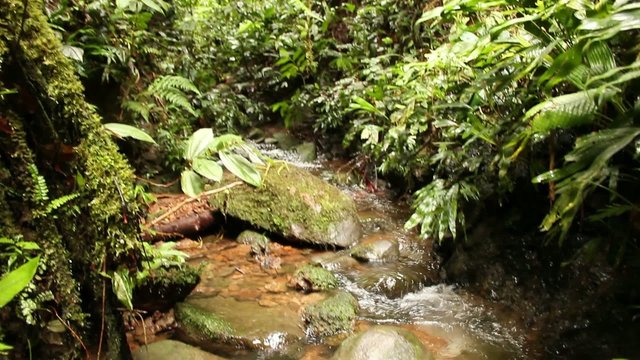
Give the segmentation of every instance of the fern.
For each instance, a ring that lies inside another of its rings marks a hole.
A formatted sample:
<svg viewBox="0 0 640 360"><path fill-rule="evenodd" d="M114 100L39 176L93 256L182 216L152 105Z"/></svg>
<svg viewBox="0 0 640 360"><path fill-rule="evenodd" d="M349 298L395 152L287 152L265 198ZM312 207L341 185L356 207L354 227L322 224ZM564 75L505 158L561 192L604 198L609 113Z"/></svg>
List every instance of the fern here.
<svg viewBox="0 0 640 360"><path fill-rule="evenodd" d="M33 186L31 196L32 199L36 204L43 205L49 200L49 195L48 197L49 190L47 186L46 181L43 176L40 175L37 168L34 164L29 164L28 170L33 182Z"/></svg>
<svg viewBox="0 0 640 360"><path fill-rule="evenodd" d="M200 96L200 93L196 86L189 80L180 76L162 76L155 80L149 87L147 91L150 95L158 97L177 108L187 111L193 116L197 116L197 114L185 92L192 92Z"/></svg>
<svg viewBox="0 0 640 360"><path fill-rule="evenodd" d="M133 101L125 101L122 105L123 108L128 110L142 117L145 121L149 122L150 116L150 106L148 103Z"/></svg>

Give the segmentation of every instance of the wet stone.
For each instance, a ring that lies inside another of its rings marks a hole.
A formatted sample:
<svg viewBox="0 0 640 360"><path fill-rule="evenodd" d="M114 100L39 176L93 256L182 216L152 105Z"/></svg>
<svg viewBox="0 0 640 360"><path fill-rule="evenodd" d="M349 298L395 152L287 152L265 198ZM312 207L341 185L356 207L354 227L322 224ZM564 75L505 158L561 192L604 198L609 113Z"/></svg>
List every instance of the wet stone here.
<svg viewBox="0 0 640 360"><path fill-rule="evenodd" d="M355 324L355 320L358 309L358 302L349 292L339 291L332 296L316 303L306 306L303 312L303 318L305 322L307 335L314 337L318 337L331 336L339 333L352 331Z"/></svg>
<svg viewBox="0 0 640 360"><path fill-rule="evenodd" d="M361 261L368 262L391 262L397 260L399 256L399 248L398 241L390 234L374 234L359 242L357 245L350 249L351 256Z"/></svg>
<svg viewBox="0 0 640 360"><path fill-rule="evenodd" d="M334 274L327 270L319 266L315 266L310 264L306 264L299 268L294 274L291 280L291 286L297 289L307 292L328 290L336 288L338 285L338 281Z"/></svg>
<svg viewBox="0 0 640 360"><path fill-rule="evenodd" d="M162 340L139 348L132 352L133 360L168 360L179 359L202 360L224 360L224 358L215 355L204 351L200 349L178 341L170 340Z"/></svg>
<svg viewBox="0 0 640 360"><path fill-rule="evenodd" d="M410 332L401 328L389 326L374 326L368 330L353 336L344 341L331 359L334 360L429 360L433 359L433 355L427 350L426 350L417 337Z"/></svg>

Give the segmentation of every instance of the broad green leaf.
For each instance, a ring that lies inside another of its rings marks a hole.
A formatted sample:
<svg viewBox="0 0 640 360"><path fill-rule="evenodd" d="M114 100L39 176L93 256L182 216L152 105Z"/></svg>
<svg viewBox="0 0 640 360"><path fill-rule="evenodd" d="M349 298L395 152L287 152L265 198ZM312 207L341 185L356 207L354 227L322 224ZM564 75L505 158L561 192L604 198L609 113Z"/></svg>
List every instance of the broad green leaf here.
<svg viewBox="0 0 640 360"><path fill-rule="evenodd" d="M130 0L116 0L116 7L119 9L124 9L128 8L130 4Z"/></svg>
<svg viewBox="0 0 640 360"><path fill-rule="evenodd" d="M218 154L223 164L228 170L239 178L247 183L257 187L261 186L261 175L251 163L243 157L236 154L230 153L222 152Z"/></svg>
<svg viewBox="0 0 640 360"><path fill-rule="evenodd" d="M112 278L113 290L116 296L121 303L129 310L133 310L132 300L133 290L133 281L129 275L128 270L124 269L124 270L114 272Z"/></svg>
<svg viewBox="0 0 640 360"><path fill-rule="evenodd" d="M213 130L210 128L201 128L192 134L187 143L184 155L185 160L193 160L202 153L210 146L214 139Z"/></svg>
<svg viewBox="0 0 640 360"><path fill-rule="evenodd" d="M84 50L78 47L73 46L69 45L63 45L62 50L63 54L67 57L71 59L80 62L83 62Z"/></svg>
<svg viewBox="0 0 640 360"><path fill-rule="evenodd" d="M164 11L162 7L161 8L161 3L159 3L154 0L141 0L144 4L155 12L162 13L164 14Z"/></svg>
<svg viewBox="0 0 640 360"><path fill-rule="evenodd" d="M16 243L16 246L24 250L40 250L40 249L39 245L34 242L26 241L21 241Z"/></svg>
<svg viewBox="0 0 640 360"><path fill-rule="evenodd" d="M155 144L156 143L148 134L141 130L135 127L126 124L116 123L108 123L104 125L105 129L112 133L116 136L120 138L124 138L129 137L133 138L137 140L143 141Z"/></svg>
<svg viewBox="0 0 640 360"><path fill-rule="evenodd" d="M0 353L3 353L8 351L9 350L13 349L13 347L7 344L0 342Z"/></svg>
<svg viewBox="0 0 640 360"><path fill-rule="evenodd" d="M241 144L244 142L240 136L232 134L224 134L214 138L210 144L209 149L215 152L223 151L239 144Z"/></svg>
<svg viewBox="0 0 640 360"><path fill-rule="evenodd" d="M223 171L222 167L216 162L212 160L200 158L195 158L192 163L192 167L194 171L206 178L215 181L219 181L222 179Z"/></svg>
<svg viewBox="0 0 640 360"><path fill-rule="evenodd" d="M204 187L202 179L197 173L191 170L186 170L181 173L181 188L183 192L187 195L191 197L195 197L202 192Z"/></svg>
<svg viewBox="0 0 640 360"><path fill-rule="evenodd" d="M29 284L36 272L39 263L40 257L38 256L31 259L24 264L12 271L6 274L0 281L0 309L9 302Z"/></svg>

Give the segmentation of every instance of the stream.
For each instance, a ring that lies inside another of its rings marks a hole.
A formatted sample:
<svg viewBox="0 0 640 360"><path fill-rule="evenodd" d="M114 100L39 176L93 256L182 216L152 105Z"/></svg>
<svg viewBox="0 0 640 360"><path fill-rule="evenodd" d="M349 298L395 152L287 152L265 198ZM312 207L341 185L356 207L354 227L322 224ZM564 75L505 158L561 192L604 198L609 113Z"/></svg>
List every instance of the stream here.
<svg viewBox="0 0 640 360"><path fill-rule="evenodd" d="M201 282L185 301L207 310L216 312L256 344L253 349L240 349L219 344L196 342L177 333L174 337L225 358L238 359L329 359L348 333L319 340L306 336L300 314L304 306L321 300L326 294L300 292L290 286L291 276L295 269L306 263L317 263L335 273L339 280L339 287L355 296L359 305L356 333L377 324L389 324L411 331L438 359L520 359L526 357L523 328L516 323L514 315L485 300L452 285L442 284L438 257L429 251L431 244L402 227L411 210L393 201L384 190L370 194L357 186L337 185L356 201L359 217L363 227L363 239L392 238L398 241L399 255L395 260L382 262L359 262L335 249L307 248L274 238L269 246L269 263L251 256L250 246L235 242L233 231L222 231L182 245L181 249L191 255L191 264L204 266ZM272 158L288 160L332 182L345 163L325 161L312 163L296 162L295 154L264 147L260 150Z"/></svg>

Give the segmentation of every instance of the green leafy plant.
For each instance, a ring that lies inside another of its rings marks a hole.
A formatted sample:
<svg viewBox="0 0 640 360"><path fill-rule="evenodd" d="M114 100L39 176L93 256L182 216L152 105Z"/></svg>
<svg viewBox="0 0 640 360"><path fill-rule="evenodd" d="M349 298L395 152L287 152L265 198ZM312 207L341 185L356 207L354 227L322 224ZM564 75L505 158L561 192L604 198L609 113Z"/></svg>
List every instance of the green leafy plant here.
<svg viewBox="0 0 640 360"><path fill-rule="evenodd" d="M184 151L184 159L189 162L189 167L181 173L181 186L184 193L190 196L194 197L203 191L204 186L203 177L209 180L217 182L222 181L223 167L242 180L254 186L260 186L262 181L260 173L256 170L256 165L265 165L257 151L243 142L239 136L227 134L215 137L211 128L205 128L195 131L187 142ZM214 156L220 160L222 166L215 160Z"/></svg>

